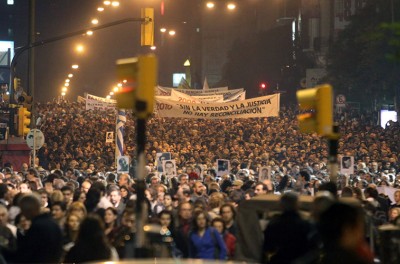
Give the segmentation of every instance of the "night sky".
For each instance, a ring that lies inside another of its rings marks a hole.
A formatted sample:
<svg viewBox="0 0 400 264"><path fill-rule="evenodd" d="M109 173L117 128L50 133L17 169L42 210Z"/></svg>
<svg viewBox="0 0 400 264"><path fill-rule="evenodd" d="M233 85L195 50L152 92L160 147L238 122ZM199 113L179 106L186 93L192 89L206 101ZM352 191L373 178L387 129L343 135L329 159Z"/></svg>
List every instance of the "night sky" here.
<svg viewBox="0 0 400 264"><path fill-rule="evenodd" d="M131 22L94 32L94 36L78 36L62 40L35 48L35 77L34 96L36 101L45 102L52 100L60 95L62 86L69 73L74 73L66 98L71 101L75 101L78 95L83 96L85 92L105 97L116 83L115 72L116 59L134 57L151 51L148 47L140 47L140 22ZM160 4L162 0L120 0L120 6L116 8L108 6L104 12L98 12L97 7L103 5L103 0L36 0L36 41L44 40L68 33L92 27L91 21L94 17L99 19L99 25L126 18L140 18L140 8L147 7L155 7L155 40L157 47L160 42L160 26L165 26L176 29L177 35L172 39L166 40L163 48L158 48L155 52L159 59L159 84L165 86L172 86L172 72L184 72L183 62L192 55L194 49L200 50L201 43L197 40L189 39L189 34L198 27L195 17L203 1L199 0L165 0L165 16L160 15ZM19 38L23 43L17 43L18 46L26 45L29 25L28 20L28 1L23 1L19 3L27 6L22 7L20 14L21 28L16 34L20 34ZM31 91L28 86L28 80L26 76L27 54L24 54L18 62L17 73L21 77L23 86L27 90ZM82 54L78 54L74 49L77 44L83 44L87 50ZM253 3L265 0L244 0L239 2L249 6ZM80 64L77 71L71 69L71 64ZM272 6L279 0L266 0ZM201 69L197 69L197 77L201 79Z"/></svg>
<svg viewBox="0 0 400 264"><path fill-rule="evenodd" d="M86 92L105 97L112 89L115 84L115 63L117 59L136 56L140 53L150 51L140 47L140 22L130 22L124 24L96 31L93 36L79 36L66 39L35 48L35 97L37 101L44 102L49 101L58 96L69 72L74 74L66 98L74 102L77 96ZM144 6L143 1L121 1L120 7L116 8L109 7L102 13L98 12L97 7L103 2L92 0L36 0L36 31L39 33L36 40L43 40L79 30L88 28L93 26L90 22L92 18L98 18L101 24L131 17L140 17L140 6ZM78 54L74 49L77 43L83 44L86 48L84 54ZM71 70L71 64L79 64L79 70ZM146 1L150 3L159 1Z"/></svg>

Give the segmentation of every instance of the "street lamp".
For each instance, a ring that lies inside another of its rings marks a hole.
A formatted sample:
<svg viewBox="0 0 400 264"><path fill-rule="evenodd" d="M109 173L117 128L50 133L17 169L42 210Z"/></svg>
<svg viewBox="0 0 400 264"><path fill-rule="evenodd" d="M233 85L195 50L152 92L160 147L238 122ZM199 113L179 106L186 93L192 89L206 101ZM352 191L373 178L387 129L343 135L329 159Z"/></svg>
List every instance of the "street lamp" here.
<svg viewBox="0 0 400 264"><path fill-rule="evenodd" d="M207 2L206 5L207 8L212 9L216 6L215 5L214 2Z"/></svg>
<svg viewBox="0 0 400 264"><path fill-rule="evenodd" d="M74 69L78 69L79 67L79 65L75 64L71 66L73 70Z"/></svg>
<svg viewBox="0 0 400 264"><path fill-rule="evenodd" d="M91 23L95 25L97 25L99 22L99 20L95 18L91 20Z"/></svg>
<svg viewBox="0 0 400 264"><path fill-rule="evenodd" d="M175 30L171 30L167 33L171 36L173 36L177 33L176 32Z"/></svg>
<svg viewBox="0 0 400 264"><path fill-rule="evenodd" d="M68 78L72 78L73 76L73 74L71 72L69 75L68 73Z"/></svg>
<svg viewBox="0 0 400 264"><path fill-rule="evenodd" d="M234 3L228 3L227 6L228 10L232 11L233 10L237 7L236 6Z"/></svg>
<svg viewBox="0 0 400 264"><path fill-rule="evenodd" d="M84 46L82 44L78 44L75 49L78 53L83 53L84 51Z"/></svg>

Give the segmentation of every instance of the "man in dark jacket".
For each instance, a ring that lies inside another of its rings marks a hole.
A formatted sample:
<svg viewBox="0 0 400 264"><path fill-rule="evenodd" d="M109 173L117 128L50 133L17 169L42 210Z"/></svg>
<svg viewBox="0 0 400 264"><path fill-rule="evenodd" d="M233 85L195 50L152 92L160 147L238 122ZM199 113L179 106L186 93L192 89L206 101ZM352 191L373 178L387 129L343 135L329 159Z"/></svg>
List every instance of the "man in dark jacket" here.
<svg viewBox="0 0 400 264"><path fill-rule="evenodd" d="M17 247L16 262L23 263L56 263L61 260L62 250L62 233L60 228L48 213L42 214L40 210L41 207L39 198L34 195L29 195L22 198L20 202L21 213L28 219L32 221L31 227L27 232L25 236L18 240Z"/></svg>
<svg viewBox="0 0 400 264"><path fill-rule="evenodd" d="M316 229L307 221L302 219L298 210L298 194L291 192L284 194L281 198L280 203L282 210L282 214L271 220L264 233L264 252L270 260L268 263L291 263L297 259L301 258L317 249Z"/></svg>

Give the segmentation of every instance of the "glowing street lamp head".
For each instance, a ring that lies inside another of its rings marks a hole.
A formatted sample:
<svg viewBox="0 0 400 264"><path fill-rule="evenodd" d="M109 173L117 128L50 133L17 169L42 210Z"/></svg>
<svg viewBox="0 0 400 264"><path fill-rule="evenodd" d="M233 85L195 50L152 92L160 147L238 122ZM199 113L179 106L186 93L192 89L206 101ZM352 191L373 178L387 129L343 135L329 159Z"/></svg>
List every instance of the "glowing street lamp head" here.
<svg viewBox="0 0 400 264"><path fill-rule="evenodd" d="M113 90L114 92L118 92L119 88L118 87L114 87Z"/></svg>
<svg viewBox="0 0 400 264"><path fill-rule="evenodd" d="M69 87L71 85L68 83L64 83L65 88L66 87Z"/></svg>
<svg viewBox="0 0 400 264"><path fill-rule="evenodd" d="M79 67L79 65L75 64L71 66L73 70L74 69L78 69Z"/></svg>
<svg viewBox="0 0 400 264"><path fill-rule="evenodd" d="M61 95L64 96L67 94L64 92L62 92Z"/></svg>
<svg viewBox="0 0 400 264"><path fill-rule="evenodd" d="M62 92L67 92L67 90L68 88L64 86L63 88L62 86Z"/></svg>
<svg viewBox="0 0 400 264"><path fill-rule="evenodd" d="M156 50L156 46L151 46L150 49L152 50Z"/></svg>
<svg viewBox="0 0 400 264"><path fill-rule="evenodd" d="M71 81L68 79L66 79L65 82L68 83Z"/></svg>
<svg viewBox="0 0 400 264"><path fill-rule="evenodd" d="M206 5L207 8L211 9L215 7L215 6L214 2L207 2Z"/></svg>
<svg viewBox="0 0 400 264"><path fill-rule="evenodd" d="M95 18L91 20L91 23L95 25L99 23L98 19Z"/></svg>
<svg viewBox="0 0 400 264"><path fill-rule="evenodd" d="M88 30L86 33L86 35L91 36L93 35L93 31Z"/></svg>
<svg viewBox="0 0 400 264"><path fill-rule="evenodd" d="M76 49L77 52L80 53L84 52L84 46L82 44L78 44L75 49Z"/></svg>
<svg viewBox="0 0 400 264"><path fill-rule="evenodd" d="M106 98L109 99L112 97L109 95L107 95Z"/></svg>
<svg viewBox="0 0 400 264"><path fill-rule="evenodd" d="M170 36L173 36L177 33L173 30L170 30L169 33Z"/></svg>
<svg viewBox="0 0 400 264"><path fill-rule="evenodd" d="M160 32L165 33L166 32L166 28L162 28L161 27Z"/></svg>
<svg viewBox="0 0 400 264"><path fill-rule="evenodd" d="M236 7L237 6L233 3L229 3L227 6L228 9L230 10L234 10Z"/></svg>
<svg viewBox="0 0 400 264"><path fill-rule="evenodd" d="M104 1L103 4L106 5L106 6L111 4L111 1Z"/></svg>
<svg viewBox="0 0 400 264"><path fill-rule="evenodd" d="M118 7L120 5L119 1L112 1L111 5L114 7Z"/></svg>
<svg viewBox="0 0 400 264"><path fill-rule="evenodd" d="M96 9L100 12L103 12L104 11L104 7L99 7Z"/></svg>
<svg viewBox="0 0 400 264"><path fill-rule="evenodd" d="M68 73L68 78L72 78L73 76L73 74L71 72L69 75Z"/></svg>

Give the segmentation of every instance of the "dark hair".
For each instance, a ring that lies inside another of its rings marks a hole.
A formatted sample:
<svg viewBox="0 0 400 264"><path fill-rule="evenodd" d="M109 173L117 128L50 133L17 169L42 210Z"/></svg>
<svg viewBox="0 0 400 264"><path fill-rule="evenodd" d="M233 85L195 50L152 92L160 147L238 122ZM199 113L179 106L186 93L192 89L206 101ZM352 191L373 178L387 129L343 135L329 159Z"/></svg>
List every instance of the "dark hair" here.
<svg viewBox="0 0 400 264"><path fill-rule="evenodd" d="M174 228L174 216L172 212L173 211L166 210L162 210L158 215L158 219L160 220L162 215L169 215L171 220L170 225L169 224L168 228L171 232L173 230L170 230Z"/></svg>
<svg viewBox="0 0 400 264"><path fill-rule="evenodd" d="M111 250L106 239L104 231L104 225L101 219L98 215L94 214L89 214L81 223L77 239L75 243L75 246L71 248L65 259L65 262L84 262L106 260L110 259L111 255Z"/></svg>
<svg viewBox="0 0 400 264"><path fill-rule="evenodd" d="M61 201L55 201L57 202L53 202L51 206L52 209L54 206L59 206L61 210L65 212L67 208L67 204L65 202Z"/></svg>
<svg viewBox="0 0 400 264"><path fill-rule="evenodd" d="M215 222L221 222L223 225L223 234L226 230L226 224L223 219L219 217L215 217L211 222L212 227L213 226Z"/></svg>
<svg viewBox="0 0 400 264"><path fill-rule="evenodd" d="M353 192L352 188L351 188L347 186L345 188L344 186L341 193L341 197L353 197Z"/></svg>
<svg viewBox="0 0 400 264"><path fill-rule="evenodd" d="M220 214L222 214L222 212L223 208L228 207L230 208L233 213L233 218L237 217L236 216L236 211L235 207L231 204L230 203L227 203L223 204L220 208Z"/></svg>
<svg viewBox="0 0 400 264"><path fill-rule="evenodd" d="M202 214L203 214L206 220L206 225L208 226L209 221L208 220L208 215L206 211L202 210L195 210L193 215L192 222L192 229L195 231L197 231L199 227L198 228L197 221L197 217L198 217Z"/></svg>
<svg viewBox="0 0 400 264"><path fill-rule="evenodd" d="M363 217L363 213L361 207L356 206L340 202L337 202L332 205L320 215L319 229L323 241L326 248L338 247L340 240L346 228L350 227L355 227L362 222Z"/></svg>

